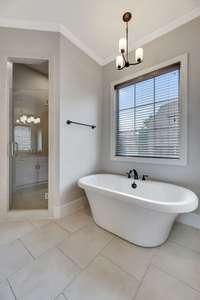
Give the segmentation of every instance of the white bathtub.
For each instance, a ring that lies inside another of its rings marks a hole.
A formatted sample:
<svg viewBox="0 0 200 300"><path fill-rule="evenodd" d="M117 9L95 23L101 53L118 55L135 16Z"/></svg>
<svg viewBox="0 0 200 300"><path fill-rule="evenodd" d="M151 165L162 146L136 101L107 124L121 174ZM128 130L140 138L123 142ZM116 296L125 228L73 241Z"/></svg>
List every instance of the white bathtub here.
<svg viewBox="0 0 200 300"><path fill-rule="evenodd" d="M133 180L121 175L101 174L81 178L78 183L80 187L84 189L87 195L94 219L97 224L103 228L135 244L146 247L155 247L165 242L168 237L169 233L174 221L179 214L194 211L198 206L198 198L193 192L185 188L176 185L153 181L145 180L147 181L136 180L137 188L133 189L131 186Z"/></svg>

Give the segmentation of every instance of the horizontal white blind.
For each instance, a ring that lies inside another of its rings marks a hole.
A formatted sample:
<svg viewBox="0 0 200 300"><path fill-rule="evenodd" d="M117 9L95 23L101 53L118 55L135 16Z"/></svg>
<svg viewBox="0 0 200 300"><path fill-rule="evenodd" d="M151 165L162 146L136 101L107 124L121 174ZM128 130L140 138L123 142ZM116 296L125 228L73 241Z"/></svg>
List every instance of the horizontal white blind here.
<svg viewBox="0 0 200 300"><path fill-rule="evenodd" d="M180 63L166 68L162 69L133 80L116 86L117 101L116 118L117 125L116 136L116 155L130 157L146 157L159 158L180 159L180 101L179 91L180 69Z"/></svg>
<svg viewBox="0 0 200 300"><path fill-rule="evenodd" d="M21 151L30 151L32 150L31 141L31 127L25 126L21 126L21 125L19 126L15 126L14 134L15 136L15 142L16 142L18 146L18 150Z"/></svg>

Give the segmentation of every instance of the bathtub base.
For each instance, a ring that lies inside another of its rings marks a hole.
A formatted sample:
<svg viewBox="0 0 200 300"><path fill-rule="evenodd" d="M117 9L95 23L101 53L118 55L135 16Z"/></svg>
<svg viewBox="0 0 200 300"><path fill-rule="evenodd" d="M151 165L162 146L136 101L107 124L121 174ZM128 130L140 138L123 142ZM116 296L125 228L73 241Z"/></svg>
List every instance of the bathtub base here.
<svg viewBox="0 0 200 300"><path fill-rule="evenodd" d="M158 246L162 244L166 241L168 237L173 224L178 214L174 213L164 213L150 209L146 209L135 204L119 200L115 198L96 191L86 190L86 192L90 205L93 216L96 224L105 229L130 242L143 247L154 247Z"/></svg>

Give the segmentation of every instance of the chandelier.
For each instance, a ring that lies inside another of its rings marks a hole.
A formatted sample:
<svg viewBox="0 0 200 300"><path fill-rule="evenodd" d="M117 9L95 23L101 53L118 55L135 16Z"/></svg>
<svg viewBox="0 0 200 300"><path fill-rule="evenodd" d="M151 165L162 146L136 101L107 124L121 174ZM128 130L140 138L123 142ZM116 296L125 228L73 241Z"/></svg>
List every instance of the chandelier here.
<svg viewBox="0 0 200 300"><path fill-rule="evenodd" d="M143 48L137 48L135 52L135 62L129 62L128 43L128 22L131 20L132 16L130 12L126 12L123 16L123 20L126 24L126 37L119 40L119 50L120 54L116 59L116 68L119 70L121 70L130 66L138 65L138 64L142 63L143 59Z"/></svg>
<svg viewBox="0 0 200 300"><path fill-rule="evenodd" d="M25 115L21 115L19 119L16 120L16 123L19 124L30 124L31 126L31 122L33 124L39 124L41 120L40 121L40 117L35 117L32 115L27 115L23 114Z"/></svg>

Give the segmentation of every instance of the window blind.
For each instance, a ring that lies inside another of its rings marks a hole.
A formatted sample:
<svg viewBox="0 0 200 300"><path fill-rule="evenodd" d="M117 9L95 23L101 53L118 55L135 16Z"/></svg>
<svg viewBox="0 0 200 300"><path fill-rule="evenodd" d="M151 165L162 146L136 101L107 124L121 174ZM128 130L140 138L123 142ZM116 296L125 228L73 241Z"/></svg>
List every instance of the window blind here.
<svg viewBox="0 0 200 300"><path fill-rule="evenodd" d="M156 71L115 86L117 99L116 116L116 149L115 147L116 156L137 157L165 158L172 159L180 159L180 104L180 64L176 64Z"/></svg>
<svg viewBox="0 0 200 300"><path fill-rule="evenodd" d="M31 127L25 126L15 126L14 135L15 133L15 141L18 145L18 150L21 151L30 151L32 150L31 141Z"/></svg>

